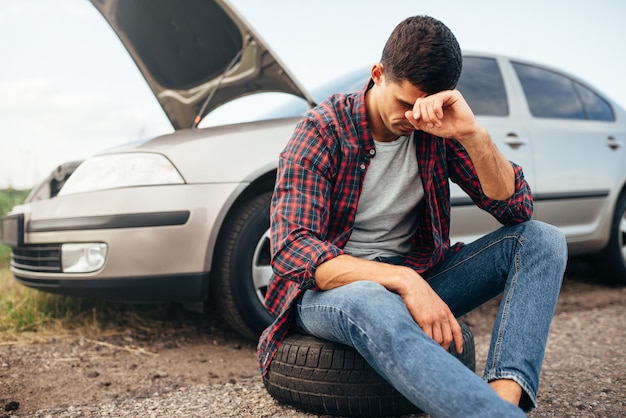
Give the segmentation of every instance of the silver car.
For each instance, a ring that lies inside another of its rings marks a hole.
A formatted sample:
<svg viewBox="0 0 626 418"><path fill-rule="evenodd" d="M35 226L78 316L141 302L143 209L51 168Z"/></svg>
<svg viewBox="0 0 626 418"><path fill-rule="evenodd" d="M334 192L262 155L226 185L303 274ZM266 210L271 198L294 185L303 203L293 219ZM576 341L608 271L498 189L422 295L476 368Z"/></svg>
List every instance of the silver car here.
<svg viewBox="0 0 626 418"><path fill-rule="evenodd" d="M279 154L303 112L333 92L345 92L363 88L368 79L369 68L344 77L313 94L307 93L245 20L223 0L163 1L148 14L140 3L117 0L92 0L128 49L170 120L176 132L123 148L101 153L82 162L65 164L36 189L24 205L16 206L3 220L3 242L12 247L11 271L19 282L44 291L130 302L180 302L199 310L206 302L217 304L227 322L243 335L255 339L272 318L261 303L271 271L269 262L268 211ZM571 255L592 254L608 280L626 284L626 113L615 102L575 77L550 68L502 56L466 52L459 88L502 152L523 167L535 198L535 218L558 226L566 233ZM270 120L200 129L197 123L214 109L236 98L268 90L292 94L295 100L269 113ZM452 240L470 241L500 226L490 215L476 208L465 194L452 185Z"/></svg>

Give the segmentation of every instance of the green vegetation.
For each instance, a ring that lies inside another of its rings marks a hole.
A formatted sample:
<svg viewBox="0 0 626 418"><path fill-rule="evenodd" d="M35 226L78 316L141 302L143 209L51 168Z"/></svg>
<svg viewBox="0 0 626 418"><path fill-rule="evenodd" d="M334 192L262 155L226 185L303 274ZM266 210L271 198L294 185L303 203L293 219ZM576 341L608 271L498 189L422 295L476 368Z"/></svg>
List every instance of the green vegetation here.
<svg viewBox="0 0 626 418"><path fill-rule="evenodd" d="M205 317L185 311L181 307L172 304L150 305L134 305L64 296L43 292L28 288L15 281L7 267L2 267L0 271L0 342L51 336L60 336L74 334L88 336L95 336L105 333L118 333L130 328L152 331L163 330L174 327L178 328L202 323Z"/></svg>
<svg viewBox="0 0 626 418"><path fill-rule="evenodd" d="M152 331L162 329L201 325L210 318L183 310L180 306L171 304L163 305L130 305L97 300L90 300L42 292L23 286L14 279L9 269L10 255L10 248L0 243L0 342L36 338L40 336L75 334L95 336L104 333L118 333L130 328ZM4 216L14 205L22 203L29 191L0 190L0 216Z"/></svg>
<svg viewBox="0 0 626 418"><path fill-rule="evenodd" d="M9 190L0 190L0 218L10 211L12 207L23 202L29 192L27 189L26 191L20 190ZM10 248L1 243L0 244L0 268L7 268L10 255Z"/></svg>

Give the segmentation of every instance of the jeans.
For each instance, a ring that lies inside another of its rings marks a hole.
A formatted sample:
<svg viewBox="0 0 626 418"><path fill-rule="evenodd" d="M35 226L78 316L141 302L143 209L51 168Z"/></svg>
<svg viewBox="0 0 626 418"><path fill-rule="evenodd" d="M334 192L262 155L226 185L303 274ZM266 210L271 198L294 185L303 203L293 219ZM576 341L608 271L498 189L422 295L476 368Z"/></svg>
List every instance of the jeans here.
<svg viewBox="0 0 626 418"><path fill-rule="evenodd" d="M312 335L354 347L377 372L417 407L434 417L509 417L522 416L536 406L536 397L549 328L555 308L567 259L567 249L563 234L555 227L536 221L529 221L518 225L501 228L465 246L423 277L448 305L455 316L463 315L498 295L503 294L495 320L486 367L482 379L426 335L412 318L400 296L371 281L359 281L327 291L306 291L298 302L296 313L297 324ZM501 399L486 382L501 378L512 379L522 387L523 393L519 408Z"/></svg>

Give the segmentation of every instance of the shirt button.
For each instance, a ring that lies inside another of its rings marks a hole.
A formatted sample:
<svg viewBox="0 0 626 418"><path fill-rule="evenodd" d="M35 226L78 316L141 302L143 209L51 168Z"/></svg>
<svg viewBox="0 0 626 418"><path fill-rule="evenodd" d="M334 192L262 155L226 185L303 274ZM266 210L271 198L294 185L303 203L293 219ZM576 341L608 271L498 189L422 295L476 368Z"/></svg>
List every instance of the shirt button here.
<svg viewBox="0 0 626 418"><path fill-rule="evenodd" d="M373 148L369 150L369 154L372 156L374 156L376 154L376 150Z"/></svg>
<svg viewBox="0 0 626 418"><path fill-rule="evenodd" d="M366 169L366 165L363 163L360 164L360 169L363 170L365 170Z"/></svg>

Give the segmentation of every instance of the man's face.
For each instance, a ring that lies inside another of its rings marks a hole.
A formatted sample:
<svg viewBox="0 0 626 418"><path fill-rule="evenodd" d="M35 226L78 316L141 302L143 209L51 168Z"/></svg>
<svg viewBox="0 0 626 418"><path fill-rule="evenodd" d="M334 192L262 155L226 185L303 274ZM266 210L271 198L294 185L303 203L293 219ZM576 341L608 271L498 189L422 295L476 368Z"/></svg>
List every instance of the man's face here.
<svg viewBox="0 0 626 418"><path fill-rule="evenodd" d="M415 129L405 117L405 112L412 109L417 98L427 96L427 94L405 80L398 82L390 81L384 74L382 70L382 65L378 70L375 65L372 71L372 75L375 85L370 93L373 93L370 108L370 116L372 119L374 133L376 140L393 140L400 136L410 135Z"/></svg>

